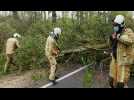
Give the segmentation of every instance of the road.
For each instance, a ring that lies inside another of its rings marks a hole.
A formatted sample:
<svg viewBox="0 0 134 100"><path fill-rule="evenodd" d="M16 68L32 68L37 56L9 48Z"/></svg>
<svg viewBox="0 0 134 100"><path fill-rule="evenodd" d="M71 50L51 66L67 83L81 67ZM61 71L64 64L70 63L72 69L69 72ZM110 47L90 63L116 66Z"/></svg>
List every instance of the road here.
<svg viewBox="0 0 134 100"><path fill-rule="evenodd" d="M49 83L41 87L42 88L84 88L83 81L85 72L88 67L82 67L78 69L70 73L69 73L58 79L58 84L54 85L51 84L53 83ZM108 72L105 72L95 71L95 74L94 75L92 84L90 88L109 88L108 81ZM129 81L129 88L134 88L134 78L130 78L132 79Z"/></svg>
<svg viewBox="0 0 134 100"><path fill-rule="evenodd" d="M89 65L87 65L79 68L75 70L74 71L67 74L63 76L56 80L57 83L58 81L58 84L54 85L51 84L53 83L49 83L41 87L42 88L83 88L83 81L84 77L83 79L85 71L90 65L93 65L91 64Z"/></svg>
<svg viewBox="0 0 134 100"><path fill-rule="evenodd" d="M85 71L86 70L83 70L71 76L66 78L66 79L61 80L57 85L48 87L49 88L84 88L83 85L83 79Z"/></svg>

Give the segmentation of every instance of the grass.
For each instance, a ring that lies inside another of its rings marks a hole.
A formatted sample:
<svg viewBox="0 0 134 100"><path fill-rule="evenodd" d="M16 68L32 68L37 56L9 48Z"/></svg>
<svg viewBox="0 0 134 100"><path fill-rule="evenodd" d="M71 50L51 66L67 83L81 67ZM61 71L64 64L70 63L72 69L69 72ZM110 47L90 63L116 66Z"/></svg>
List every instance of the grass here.
<svg viewBox="0 0 134 100"><path fill-rule="evenodd" d="M40 74L34 74L36 75L32 75L32 80L36 81L41 80L43 76Z"/></svg>
<svg viewBox="0 0 134 100"><path fill-rule="evenodd" d="M83 83L85 88L90 88L92 84L93 72L94 71L90 68L87 70L86 71L84 77L84 83Z"/></svg>
<svg viewBox="0 0 134 100"><path fill-rule="evenodd" d="M89 88L90 87L92 83L93 72L92 65L90 68L89 66L84 75L83 83L84 87ZM84 57L82 54L80 61L80 62L82 65L86 65L91 64L91 63L93 59L91 59L88 55L84 55Z"/></svg>
<svg viewBox="0 0 134 100"><path fill-rule="evenodd" d="M38 81L44 79L46 79L48 75L47 76L48 72L47 74L47 69L42 68L40 69L35 70L31 77L32 80L34 81Z"/></svg>

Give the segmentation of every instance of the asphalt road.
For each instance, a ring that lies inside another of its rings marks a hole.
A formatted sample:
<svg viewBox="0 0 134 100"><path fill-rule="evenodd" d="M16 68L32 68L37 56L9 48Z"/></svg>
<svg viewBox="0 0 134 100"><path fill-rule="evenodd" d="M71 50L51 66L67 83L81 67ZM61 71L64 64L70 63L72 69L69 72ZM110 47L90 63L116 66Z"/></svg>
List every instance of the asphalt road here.
<svg viewBox="0 0 134 100"><path fill-rule="evenodd" d="M77 73L74 74L69 76L70 77L67 77L59 81L58 84L54 85L47 86L47 88L84 88L83 82L84 78L84 75L87 68L86 68L82 70L77 72ZM108 72L104 72L96 71L94 75L92 84L90 88L109 88L108 79ZM129 88L134 88L134 78L131 78L129 82Z"/></svg>
<svg viewBox="0 0 134 100"><path fill-rule="evenodd" d="M57 82L59 83L53 86L47 87L50 88L84 88L83 85L83 79L85 71L85 70L86 69L82 70L79 72L71 76L66 78L67 79L64 79L59 82Z"/></svg>

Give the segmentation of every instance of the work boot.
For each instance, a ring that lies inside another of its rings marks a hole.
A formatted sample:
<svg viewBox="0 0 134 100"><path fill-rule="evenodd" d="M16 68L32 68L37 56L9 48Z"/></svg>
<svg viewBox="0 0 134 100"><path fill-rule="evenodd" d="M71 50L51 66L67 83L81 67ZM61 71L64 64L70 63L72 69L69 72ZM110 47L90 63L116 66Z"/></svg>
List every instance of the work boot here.
<svg viewBox="0 0 134 100"><path fill-rule="evenodd" d="M124 88L124 83L122 82L118 82L116 88Z"/></svg>
<svg viewBox="0 0 134 100"><path fill-rule="evenodd" d="M109 84L111 88L114 88L113 81L115 80L111 77L109 77Z"/></svg>
<svg viewBox="0 0 134 100"><path fill-rule="evenodd" d="M56 80L60 77L57 76L55 76L55 80Z"/></svg>
<svg viewBox="0 0 134 100"><path fill-rule="evenodd" d="M56 85L57 84L56 80L50 80L50 79L48 80L54 84L52 85Z"/></svg>
<svg viewBox="0 0 134 100"><path fill-rule="evenodd" d="M53 85L57 84L56 80L60 77L56 76L55 75L55 80L50 80L49 78L49 81L53 83Z"/></svg>

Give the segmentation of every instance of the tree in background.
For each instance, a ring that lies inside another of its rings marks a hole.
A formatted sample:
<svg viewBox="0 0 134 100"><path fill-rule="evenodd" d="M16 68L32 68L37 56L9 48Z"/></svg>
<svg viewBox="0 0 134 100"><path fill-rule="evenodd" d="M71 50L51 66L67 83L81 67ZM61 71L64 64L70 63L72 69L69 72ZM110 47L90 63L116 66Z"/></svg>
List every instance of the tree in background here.
<svg viewBox="0 0 134 100"><path fill-rule="evenodd" d="M62 18L58 17L58 11L13 11L5 12L6 11L2 12L5 14L1 15L0 16L0 66L2 66L3 58L4 46L5 46L4 42L9 36L10 35L15 32L20 32L18 33L22 34L23 38L21 43L23 44L21 50L20 48L20 52L18 49L18 59L16 58L17 64L21 65L25 64L25 66L40 66L44 61L44 53L43 53L45 42L49 32L52 31L53 27L58 26L62 28L63 29L62 36L60 39L60 46L62 50L66 50L76 48L80 46L89 45L100 44L107 43L107 39L108 39L112 32L112 28L111 21L114 16L118 14L123 14L126 18L126 25L131 28L134 29L134 20L132 19L132 15L127 11L70 11L61 11L62 15ZM71 16L68 15L70 14Z"/></svg>

